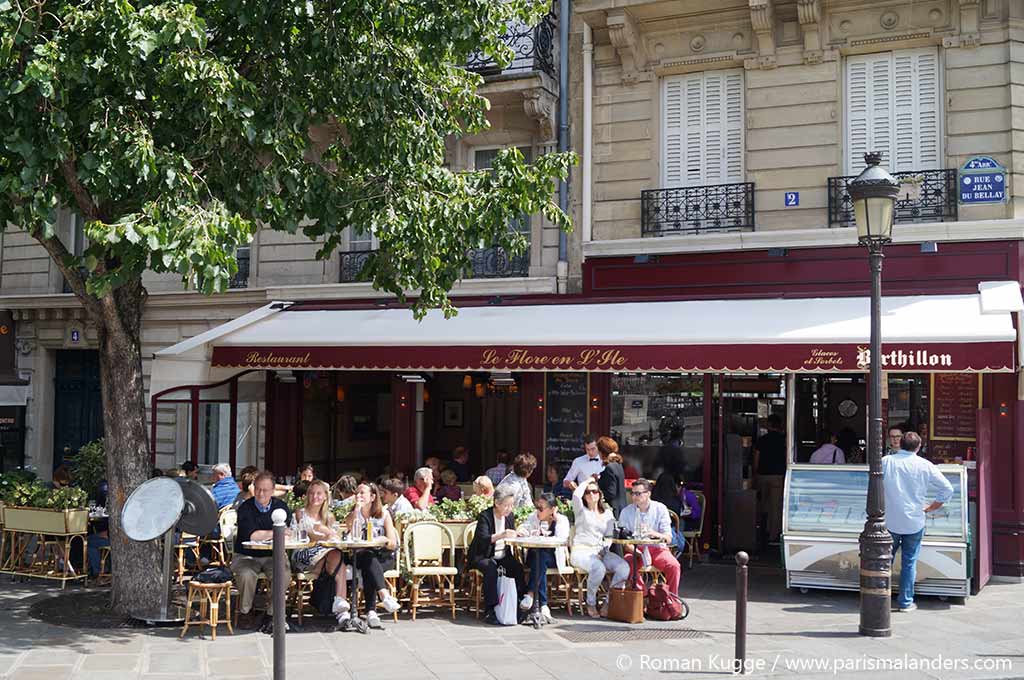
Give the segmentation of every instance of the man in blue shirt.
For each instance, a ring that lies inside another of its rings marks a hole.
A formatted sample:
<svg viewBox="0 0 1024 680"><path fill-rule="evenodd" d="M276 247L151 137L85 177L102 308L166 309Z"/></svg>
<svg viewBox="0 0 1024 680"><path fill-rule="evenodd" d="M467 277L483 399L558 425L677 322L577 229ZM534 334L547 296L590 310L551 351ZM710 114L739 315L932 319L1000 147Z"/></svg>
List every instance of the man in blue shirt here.
<svg viewBox="0 0 1024 680"><path fill-rule="evenodd" d="M213 467L213 475L214 483L211 490L214 499L219 509L231 505L238 494L239 488L235 479L233 478L231 469L229 465L221 462Z"/></svg>
<svg viewBox="0 0 1024 680"><path fill-rule="evenodd" d="M899 612L915 611L914 596L914 583L916 575L916 563L925 528L926 514L942 507L953 496L953 487L935 465L917 455L922 445L921 437L914 431L903 434L900 443L900 450L882 458L886 514L886 526L893 538L893 556L897 550L902 550L900 584L897 606ZM929 501L931 489L937 490L933 500Z"/></svg>

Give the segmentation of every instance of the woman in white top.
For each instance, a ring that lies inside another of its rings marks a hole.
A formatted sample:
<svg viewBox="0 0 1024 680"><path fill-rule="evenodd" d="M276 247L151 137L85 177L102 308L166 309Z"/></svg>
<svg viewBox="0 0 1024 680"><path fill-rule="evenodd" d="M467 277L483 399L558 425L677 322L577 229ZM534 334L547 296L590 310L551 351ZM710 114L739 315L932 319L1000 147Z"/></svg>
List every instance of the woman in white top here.
<svg viewBox="0 0 1024 680"><path fill-rule="evenodd" d="M625 560L608 550L604 540L614 534L615 520L612 511L605 506L596 479L592 478L576 488L572 498L575 520L575 531L570 559L573 566L587 572L587 614L594 618L607 614L607 601L599 614L597 607L597 591L607 572L612 572L611 587L618 587L629 578L629 567Z"/></svg>
<svg viewBox="0 0 1024 680"><path fill-rule="evenodd" d="M514 507L518 508L533 505L532 489L528 480L536 467L537 463L536 457L529 453L523 453L516 456L513 462L513 471L504 478L499 485L513 490L515 499Z"/></svg>
<svg viewBox="0 0 1024 680"><path fill-rule="evenodd" d="M363 482L356 487L355 506L345 520L346 529L351 537L357 540L364 540L386 538L386 544L379 548L368 548L355 551L352 560L354 568L360 571L365 585L363 591L366 620L369 628L383 628L375 609L378 596L386 612L392 613L400 609L400 604L391 594L384 577L384 572L395 567L395 552L398 542L398 537L391 514L383 508L380 492L376 484Z"/></svg>

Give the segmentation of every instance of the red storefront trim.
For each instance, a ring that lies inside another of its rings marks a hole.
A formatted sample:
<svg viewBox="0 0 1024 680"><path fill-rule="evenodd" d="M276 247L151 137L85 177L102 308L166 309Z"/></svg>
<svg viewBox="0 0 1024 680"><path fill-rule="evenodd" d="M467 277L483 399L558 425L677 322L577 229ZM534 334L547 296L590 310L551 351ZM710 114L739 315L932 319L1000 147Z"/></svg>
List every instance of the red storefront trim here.
<svg viewBox="0 0 1024 680"><path fill-rule="evenodd" d="M868 370L866 344L760 344L653 346L476 346L215 347L211 365L221 367L276 369L424 370L649 371L726 373L753 372L863 372ZM922 372L1013 372L1014 348L1011 342L979 342L975 343L909 343L883 346L883 369Z"/></svg>

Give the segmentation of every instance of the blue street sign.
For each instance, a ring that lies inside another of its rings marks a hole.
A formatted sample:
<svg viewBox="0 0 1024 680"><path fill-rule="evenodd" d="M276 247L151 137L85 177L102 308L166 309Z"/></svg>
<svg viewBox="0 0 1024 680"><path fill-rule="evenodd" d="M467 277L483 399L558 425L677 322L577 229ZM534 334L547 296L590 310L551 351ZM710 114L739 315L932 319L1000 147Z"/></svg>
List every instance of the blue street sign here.
<svg viewBox="0 0 1024 680"><path fill-rule="evenodd" d="M799 192L785 192L784 203L785 207L790 207L799 206Z"/></svg>
<svg viewBox="0 0 1024 680"><path fill-rule="evenodd" d="M978 204L1001 203L1006 201L1006 172L1004 167L988 156L980 156L968 159L960 169L958 187L958 201L962 204Z"/></svg>
<svg viewBox="0 0 1024 680"><path fill-rule="evenodd" d="M77 329L73 329L71 332L71 342L76 343L80 341L80 333Z"/></svg>

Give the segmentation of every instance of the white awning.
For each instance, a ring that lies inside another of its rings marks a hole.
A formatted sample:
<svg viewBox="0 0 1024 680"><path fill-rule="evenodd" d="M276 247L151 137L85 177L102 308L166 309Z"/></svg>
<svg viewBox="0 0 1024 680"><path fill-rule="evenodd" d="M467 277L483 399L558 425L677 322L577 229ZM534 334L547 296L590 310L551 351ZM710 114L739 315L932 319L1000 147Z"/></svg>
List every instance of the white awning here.
<svg viewBox="0 0 1024 680"><path fill-rule="evenodd" d="M704 371L711 372L828 371L864 372L869 367L869 299L843 298L584 303L462 307L451 320L433 310L420 322L406 309L331 309L279 301L157 353L152 371L151 394L176 385L214 383L247 369L421 370ZM883 367L889 371L1013 371L1016 336L1012 315L1014 286L1019 301L1019 285L982 285L980 294L888 297L882 300ZM262 380L258 372L246 379Z"/></svg>

